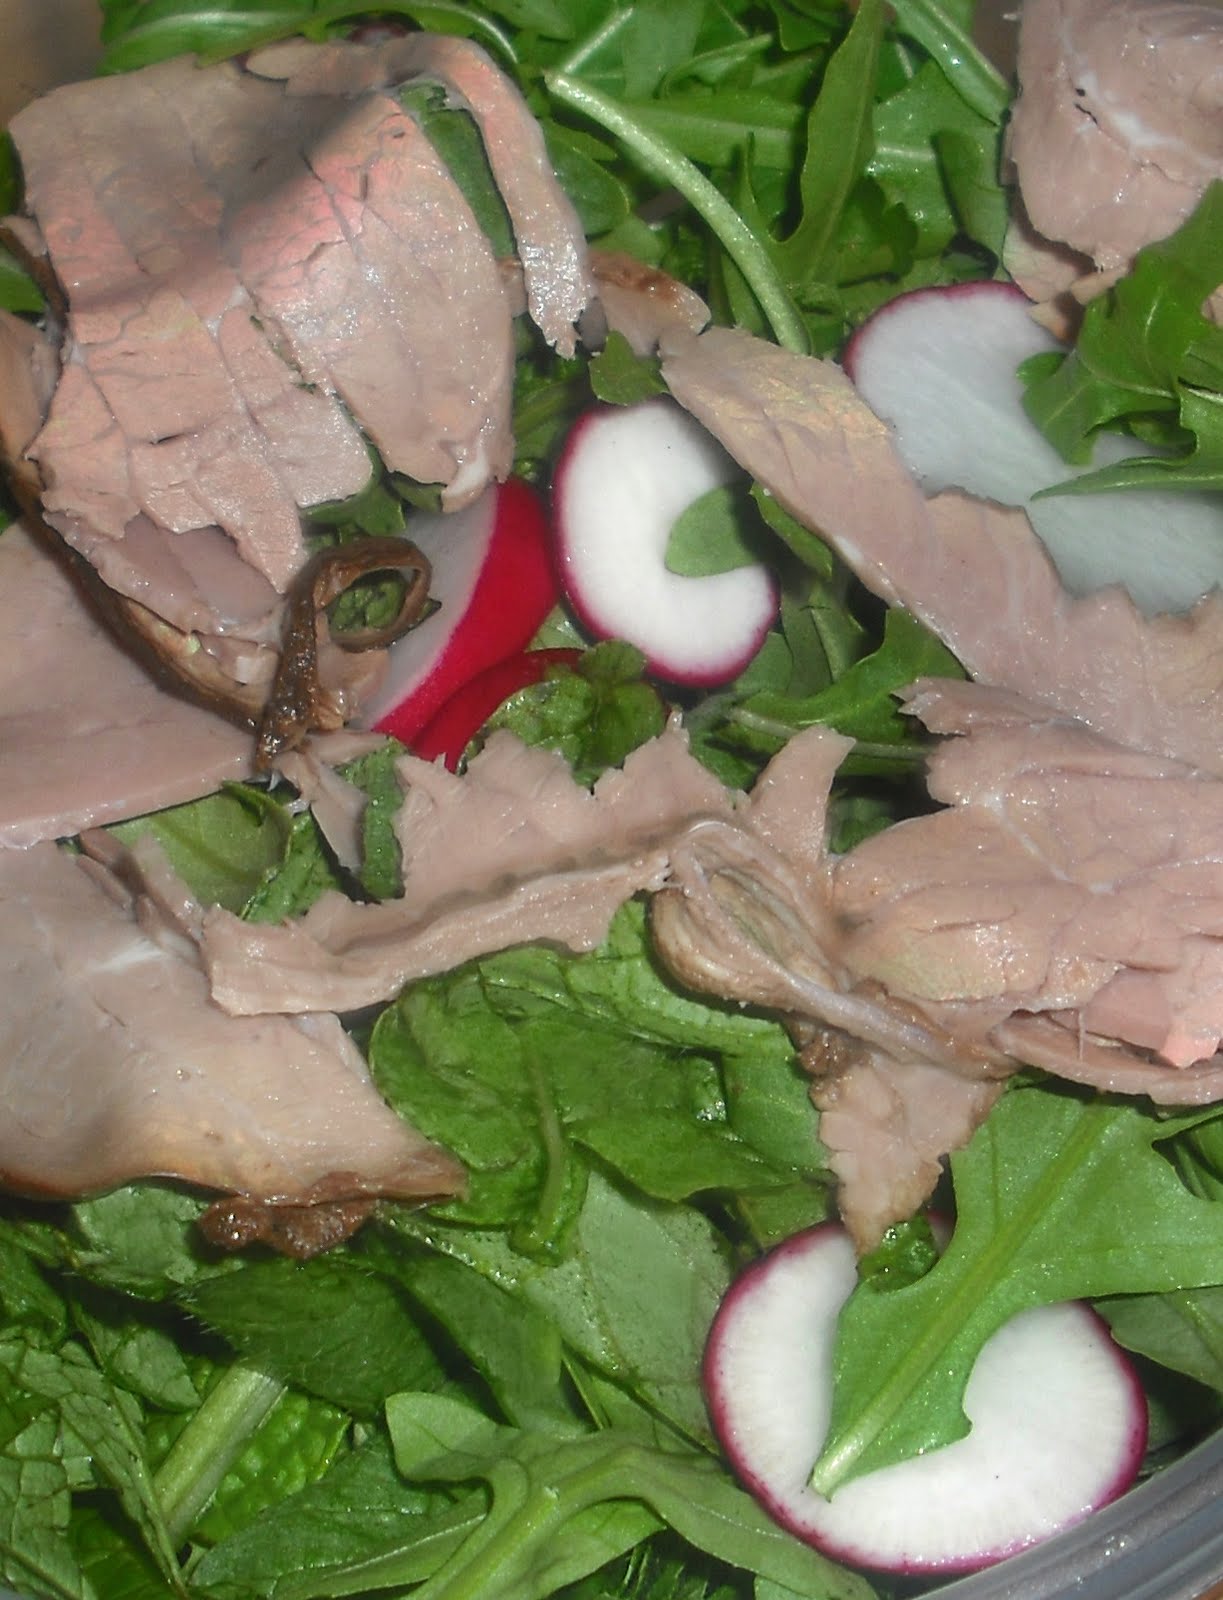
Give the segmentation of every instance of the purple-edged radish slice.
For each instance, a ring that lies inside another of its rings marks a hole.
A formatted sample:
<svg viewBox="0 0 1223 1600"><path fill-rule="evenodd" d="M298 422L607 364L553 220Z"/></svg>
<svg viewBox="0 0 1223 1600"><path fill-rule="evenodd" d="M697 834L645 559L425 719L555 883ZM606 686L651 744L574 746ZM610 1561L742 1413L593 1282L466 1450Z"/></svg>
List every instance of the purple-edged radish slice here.
<svg viewBox="0 0 1223 1600"><path fill-rule="evenodd" d="M741 476L738 467L701 425L664 397L629 407L596 409L579 420L569 437L554 479L553 504L561 582L578 617L596 637L624 639L644 652L651 672L672 683L706 687L732 680L755 655L776 615L778 598L775 580L764 565L751 565L703 577L679 576L666 568L666 551L673 525L684 511L705 494Z"/></svg>
<svg viewBox="0 0 1223 1600"><path fill-rule="evenodd" d="M1030 301L1012 284L982 282L909 292L884 306L856 332L845 353L844 366L868 405L894 427L901 456L930 494L950 487L1009 506L1023 506L1069 589L1081 595L1111 582L1122 582L1145 613L1184 609L1223 580L1223 494L1150 490L1030 499L1039 490L1133 454L1149 454L1147 447L1117 435L1101 436L1089 467L1069 467L1025 414L1016 368L1029 357L1061 346L1030 317Z"/></svg>
<svg viewBox="0 0 1223 1600"><path fill-rule="evenodd" d="M1132 1368L1094 1312L1079 1302L1022 1311L987 1343L973 1369L964 1400L972 1431L956 1443L848 1482L827 1500L808 1483L828 1427L835 1321L856 1280L854 1249L844 1228L832 1222L797 1235L746 1270L725 1296L712 1327L704 1363L705 1390L714 1428L739 1478L782 1526L836 1559L878 1570L907 1574L964 1572L994 1563L1073 1524L1126 1491L1137 1474L1146 1444L1146 1405Z"/></svg>
<svg viewBox="0 0 1223 1600"><path fill-rule="evenodd" d="M416 516L409 535L431 562L430 596L439 609L391 646L386 677L377 696L362 711L367 726L392 735L408 745L460 688L485 670L523 651L559 597L547 519L540 499L527 484L512 480L489 488L474 503L455 513Z"/></svg>

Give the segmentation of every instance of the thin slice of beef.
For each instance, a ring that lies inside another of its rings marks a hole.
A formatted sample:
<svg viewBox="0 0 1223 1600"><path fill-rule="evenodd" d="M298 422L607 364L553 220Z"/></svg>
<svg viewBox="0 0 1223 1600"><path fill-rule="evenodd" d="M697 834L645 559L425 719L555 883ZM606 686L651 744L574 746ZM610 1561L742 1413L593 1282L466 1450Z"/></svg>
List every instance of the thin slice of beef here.
<svg viewBox="0 0 1223 1600"><path fill-rule="evenodd" d="M899 1063L886 1052L872 1051L854 1042L821 1034L803 1051L802 1062L813 1075L812 1098L820 1113L820 1134L837 1180L842 1216L860 1255L874 1249L894 1222L915 1214L931 1197L942 1173L942 1156L964 1146L1003 1090L1003 1080L968 1077L937 1063L914 1061Z"/></svg>
<svg viewBox="0 0 1223 1600"><path fill-rule="evenodd" d="M184 931L200 914L159 861L132 860L103 844L103 853L125 876L49 843L0 854L0 964L9 980L1 1023L5 1116L0 1134L0 1173L6 1186L34 1195L81 1196L141 1177L167 1176L269 1205L310 1206L378 1196L409 1198L453 1194L464 1181L459 1165L393 1113L374 1089L362 1058L334 1017L234 1019L215 1006Z"/></svg>
<svg viewBox="0 0 1223 1600"><path fill-rule="evenodd" d="M1052 721L1022 729L978 730L941 747L931 763L930 792L952 809L910 820L862 844L836 867L832 896L845 933L842 958L858 982L878 982L893 996L928 1003L1005 1002L1010 1013L1072 1013L1081 1032L1128 1045L1178 1069L1215 1057L1223 1036L1223 831L1219 830L1220 781L1104 741L1081 725ZM1158 1099L1178 1074L1170 1070L1146 1091Z"/></svg>
<svg viewBox="0 0 1223 1600"><path fill-rule="evenodd" d="M709 308L696 292L658 268L646 266L635 258L617 252L593 251L589 260L597 290L599 311L608 331L614 331L626 338L637 356L652 357L669 333L699 333L711 321Z"/></svg>
<svg viewBox="0 0 1223 1600"><path fill-rule="evenodd" d="M354 494L369 478L369 462L358 433L331 395L309 389L258 333L252 295L225 258L221 231L230 185L280 139L307 136L298 117L286 124L277 89L228 65L202 72L184 57L122 78L101 78L57 90L18 113L11 130L22 160L27 202L46 238L52 266L70 294L64 376L34 453L47 480L46 512L67 538L119 538L138 513L174 534L218 525L230 535L242 557L276 588L283 588L303 558L299 506Z"/></svg>
<svg viewBox="0 0 1223 1600"><path fill-rule="evenodd" d="M29 203L68 301L60 379L22 465L37 467L44 518L124 600L116 610L161 655L179 681L215 704L229 689L233 714L252 720L274 681L282 597L305 564L301 508L350 497L370 479L369 439L392 469L441 486L446 505L462 505L511 466L509 414L514 355L511 289L463 193L397 95L401 83L432 77L473 110L516 228L528 298L550 336L567 349L589 293L581 229L547 162L541 135L518 92L475 46L431 38L369 46L293 44L248 63L199 68L186 58L57 90L23 110L13 123ZM350 715L370 669L335 654L325 696Z"/></svg>
<svg viewBox="0 0 1223 1600"><path fill-rule="evenodd" d="M249 290L261 323L289 355L307 383L339 396L390 468L423 483L441 483L447 503L461 506L510 469L512 450L509 410L514 358L510 306L491 247L464 197L426 136L390 93L377 92L349 101L328 98L280 95L286 110L318 122L301 142L280 142L227 186L222 228L226 253Z"/></svg>
<svg viewBox="0 0 1223 1600"><path fill-rule="evenodd" d="M419 32L368 45L335 42L320 48L295 42L259 51L248 60L248 70L285 79L289 95L354 94L385 90L416 81L432 81L445 88L449 104L469 111L478 126L489 165L510 217L531 316L549 341L565 356L574 353L576 326L591 296L584 235L574 208L558 182L540 128L521 94L481 48L469 40Z"/></svg>
<svg viewBox="0 0 1223 1600"><path fill-rule="evenodd" d="M668 866L668 846L680 827L694 818L730 815L735 798L689 755L684 735L674 727L630 756L622 769L607 772L590 792L574 782L563 759L502 733L493 736L461 777L408 756L400 764L407 795L398 820L405 884L403 899L360 906L337 894L326 895L299 921L286 926L255 926L214 907L204 919L203 954L216 1000L234 1014L352 1010L392 998L410 980L459 965L474 956L536 939L581 951L600 942L617 907L639 891L661 887Z"/></svg>
<svg viewBox="0 0 1223 1600"><path fill-rule="evenodd" d="M889 428L874 416L837 365L792 354L738 330L712 329L698 337L672 334L662 369L673 394L788 511L828 538L851 568L879 597L912 611L942 637L977 681L1078 718L1109 739L1223 775L1223 598L1211 594L1185 614L1143 618L1121 589L1106 589L1077 600L1068 594L1023 512L1006 510L950 491L928 499L899 459Z"/></svg>
<svg viewBox="0 0 1223 1600"><path fill-rule="evenodd" d="M0 535L0 845L23 846L192 799L251 772L252 747L249 734L196 705L165 692L117 642L89 605L60 560L16 524Z"/></svg>
<svg viewBox="0 0 1223 1600"><path fill-rule="evenodd" d="M1006 258L1018 281L1031 293L1072 287L1084 299L1127 269L1140 247L1171 234L1189 214L1211 180L1223 177L1223 14L1217 5L1193 0L1025 0L1020 15L1018 93L1008 125L1008 151L1022 199L1022 219ZM1079 253L1097 280L1075 285L1083 274L1073 261L1065 262L1060 283L1048 276L1049 255L1033 253L1041 238Z"/></svg>

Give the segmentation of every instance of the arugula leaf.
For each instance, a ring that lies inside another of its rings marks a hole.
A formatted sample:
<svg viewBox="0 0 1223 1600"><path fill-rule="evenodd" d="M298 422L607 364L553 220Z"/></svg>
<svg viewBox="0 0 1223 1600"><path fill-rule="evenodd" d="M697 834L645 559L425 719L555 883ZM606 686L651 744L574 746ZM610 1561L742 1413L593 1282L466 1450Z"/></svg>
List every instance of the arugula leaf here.
<svg viewBox="0 0 1223 1600"><path fill-rule="evenodd" d="M765 692L749 697L729 714L735 734L757 747L775 751L798 730L818 723L829 726L859 741L852 759L858 771L874 767L886 771L905 761L924 758L924 746L896 704L897 692L920 675L959 677L963 672L953 656L932 633L905 612L895 608L887 612L883 640L875 651L845 668L830 685L804 698Z"/></svg>
<svg viewBox="0 0 1223 1600"><path fill-rule="evenodd" d="M1223 1391L1223 1286L1217 1285L1152 1295L1125 1294L1097 1300L1096 1307L1109 1323L1114 1338L1126 1348L1155 1360L1162 1366L1183 1373L1216 1390Z"/></svg>
<svg viewBox="0 0 1223 1600"><path fill-rule="evenodd" d="M794 230L774 251L786 281L797 297L821 277L836 229L873 147L872 127L874 95L884 24L883 0L861 0L846 37L827 64L822 86L807 123L806 153L799 175L800 221Z"/></svg>
<svg viewBox="0 0 1223 1600"><path fill-rule="evenodd" d="M834 1412L812 1483L825 1495L849 1478L955 1440L968 1430L961 1399L974 1360L989 1336L1024 1307L1070 1299L1191 1289L1223 1281L1223 1209L1190 1193L1159 1146L1198 1117L1154 1119L1137 1102L1088 1097L1062 1085L1020 1085L1007 1090L966 1150L951 1157L957 1208L957 1226L946 1252L928 1274L905 1288L881 1290L868 1281L858 1287L842 1313L836 1346Z"/></svg>
<svg viewBox="0 0 1223 1600"><path fill-rule="evenodd" d="M1223 179L1210 185L1192 214L1173 235L1140 251L1129 274L1087 307L1074 349L1058 362L1035 362L1024 398L1028 413L1069 463L1088 461L1094 434L1107 426L1175 420L1189 442L1175 455L1129 458L1120 464L1077 477L1042 493L1082 493L1133 486L1198 488L1223 484L1223 331L1203 316L1201 306L1220 286L1223 251Z"/></svg>

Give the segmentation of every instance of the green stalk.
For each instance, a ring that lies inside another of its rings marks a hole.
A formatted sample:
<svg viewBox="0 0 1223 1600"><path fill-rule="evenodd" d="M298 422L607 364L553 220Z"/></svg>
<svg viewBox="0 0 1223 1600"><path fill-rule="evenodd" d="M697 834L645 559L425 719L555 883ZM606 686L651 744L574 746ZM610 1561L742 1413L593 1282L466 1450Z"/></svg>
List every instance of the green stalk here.
<svg viewBox="0 0 1223 1600"><path fill-rule="evenodd" d="M172 1447L154 1477L153 1488L162 1511L172 1547L177 1547L187 1538L222 1481L286 1388L280 1380L238 1363L223 1373Z"/></svg>
<svg viewBox="0 0 1223 1600"><path fill-rule="evenodd" d="M561 74L568 75L578 72L601 48L618 34L631 17L631 11L627 8L611 11L605 20L595 31L579 42L573 51L557 69Z"/></svg>
<svg viewBox="0 0 1223 1600"><path fill-rule="evenodd" d="M969 106L995 126L1000 125L1011 100L1011 93L1007 82L976 45L969 34L956 23L940 0L892 0L898 28L928 50L938 63L944 74Z"/></svg>
<svg viewBox="0 0 1223 1600"><path fill-rule="evenodd" d="M551 72L544 74L545 85L558 100L585 115L618 138L622 145L652 177L676 190L708 224L754 294L780 345L796 353L809 354L810 344L805 324L774 264L768 248L718 190L686 157L664 140L643 127L623 106L590 86L563 73Z"/></svg>

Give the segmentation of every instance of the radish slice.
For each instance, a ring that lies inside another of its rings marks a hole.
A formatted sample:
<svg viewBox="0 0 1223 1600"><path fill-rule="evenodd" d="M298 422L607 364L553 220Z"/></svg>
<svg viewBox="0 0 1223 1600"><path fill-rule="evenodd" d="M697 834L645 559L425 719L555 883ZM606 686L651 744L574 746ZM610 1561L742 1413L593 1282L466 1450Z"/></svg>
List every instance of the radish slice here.
<svg viewBox="0 0 1223 1600"><path fill-rule="evenodd" d="M766 567L757 564L697 579L671 573L664 564L669 536L680 514L704 494L741 476L736 464L698 423L664 397L630 407L601 409L586 414L572 430L556 472L553 494L562 585L579 618L596 637L624 639L644 652L651 672L673 683L707 687L733 679L755 655L778 611L776 583Z"/></svg>
<svg viewBox="0 0 1223 1600"><path fill-rule="evenodd" d="M744 1485L786 1529L837 1559L891 1573L945 1573L985 1567L1076 1522L1126 1491L1137 1474L1146 1445L1146 1405L1134 1371L1095 1313L1079 1302L1022 1311L987 1343L973 1370L964 1401L972 1432L954 1444L848 1482L829 1500L814 1492L808 1481L828 1428L837 1315L856 1282L855 1252L845 1229L832 1222L799 1234L754 1264L734 1283L715 1317L703 1367L712 1424Z"/></svg>
<svg viewBox="0 0 1223 1600"><path fill-rule="evenodd" d="M1223 494L1148 490L1059 497L1031 502L1036 491L1148 449L1116 434L1101 437L1090 467L1069 467L1024 412L1017 366L1031 356L1061 347L1030 315L1030 301L1012 284L985 282L913 291L885 305L858 330L845 351L844 366L872 411L895 428L901 457L930 494L952 487L1009 506L1023 506L1069 589L1082 595L1111 582L1122 582L1145 613L1183 609L1223 580Z"/></svg>
<svg viewBox="0 0 1223 1600"><path fill-rule="evenodd" d="M486 721L508 698L527 686L542 682L550 668L558 666L575 667L583 652L572 648L553 648L521 652L487 669L466 683L412 739L413 752L427 761L441 756L449 769L454 770L467 747Z"/></svg>
<svg viewBox="0 0 1223 1600"><path fill-rule="evenodd" d="M394 736L407 745L465 683L488 668L523 650L559 597L546 516L538 496L525 483L515 480L488 488L472 505L454 513L422 515L412 520L408 534L432 563L431 596L440 608L390 648L387 675L378 694L363 711L365 725Z"/></svg>

